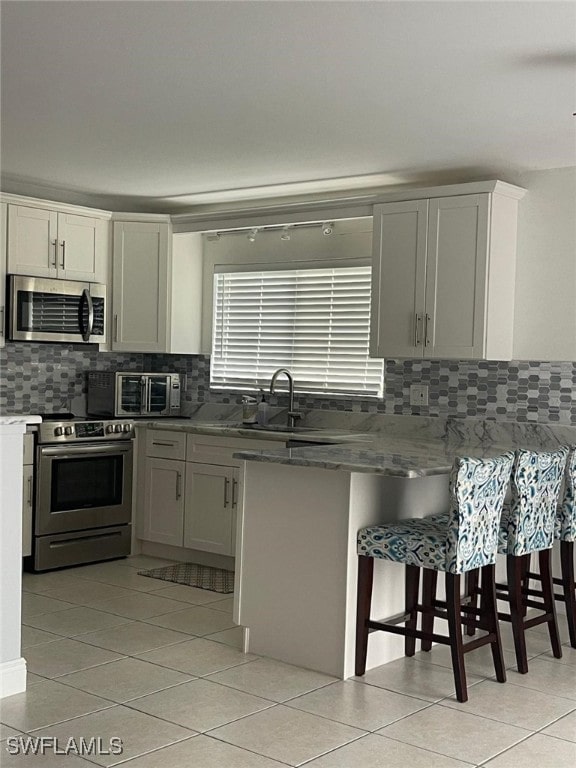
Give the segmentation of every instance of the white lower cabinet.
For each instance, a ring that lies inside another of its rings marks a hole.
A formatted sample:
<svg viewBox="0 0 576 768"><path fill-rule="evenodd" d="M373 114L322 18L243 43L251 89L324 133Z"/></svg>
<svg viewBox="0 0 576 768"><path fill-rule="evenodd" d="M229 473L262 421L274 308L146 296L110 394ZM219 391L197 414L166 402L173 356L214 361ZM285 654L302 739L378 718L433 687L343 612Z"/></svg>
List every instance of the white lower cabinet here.
<svg viewBox="0 0 576 768"><path fill-rule="evenodd" d="M185 514L184 519L184 547L225 555L234 555L235 539L235 517L238 495L238 468L190 462L186 462Z"/></svg>
<svg viewBox="0 0 576 768"><path fill-rule="evenodd" d="M137 536L142 540L234 558L236 545L236 516L240 500L239 479L242 462L234 458L236 451L271 448L270 441L243 438L187 434L179 430L155 426L148 428L138 435L138 466L142 468L144 477L138 484L136 526Z"/></svg>
<svg viewBox="0 0 576 768"><path fill-rule="evenodd" d="M24 557L32 555L32 534L33 518L34 482L34 469L33 465L34 455L34 436L28 432L24 437L23 472L22 507L22 556Z"/></svg>
<svg viewBox="0 0 576 768"><path fill-rule="evenodd" d="M184 525L184 482L185 462L181 461L147 457L145 463L145 483L144 506L139 535L146 540L176 546L182 546Z"/></svg>

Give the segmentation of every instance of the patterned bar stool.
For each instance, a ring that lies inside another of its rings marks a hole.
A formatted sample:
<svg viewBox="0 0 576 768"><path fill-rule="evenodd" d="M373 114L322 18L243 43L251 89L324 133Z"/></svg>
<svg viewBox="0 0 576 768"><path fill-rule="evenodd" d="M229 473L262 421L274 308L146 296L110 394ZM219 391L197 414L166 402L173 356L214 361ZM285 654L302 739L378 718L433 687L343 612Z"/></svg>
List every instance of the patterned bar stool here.
<svg viewBox="0 0 576 768"><path fill-rule="evenodd" d="M576 648L576 588L574 566L574 543L576 539L576 447L573 447L566 466L564 496L558 511L555 538L560 540L561 578L553 578L553 583L562 587L562 595L555 594L556 600L564 600L571 646Z"/></svg>
<svg viewBox="0 0 576 768"><path fill-rule="evenodd" d="M543 623L547 623L553 653L556 658L561 658L562 654L558 633L550 559L550 554L553 544L559 494L569 448L563 447L553 452L536 452L522 449L517 451L512 474L512 502L504 510L500 527L498 553L507 555L507 584L497 584L497 598L509 602L510 613L499 613L499 618L512 623L518 673L528 673L525 635L525 630ZM529 567L531 554L538 552L539 574L529 574ZM528 590L528 578L539 579L541 586L541 591ZM540 615L527 617L527 607L540 610ZM539 602L531 599L531 595L537 595L542 598Z"/></svg>
<svg viewBox="0 0 576 768"><path fill-rule="evenodd" d="M450 508L446 517L437 520L413 519L361 529L358 534L358 591L356 637L356 675L365 674L369 631L380 630L405 636L405 656L414 656L416 638L450 645L458 701L463 702L468 699L464 660L464 653L490 643L498 682L506 682L495 600L495 566L500 518L514 455L509 453L492 459L456 458L450 476ZM405 614L380 621L370 620L374 558L406 564ZM460 574L481 567L482 579L482 596L477 622L478 626L489 633L463 644L460 589ZM424 607L418 603L420 567L427 573L446 572L446 603ZM447 618L449 627L449 636L433 634L430 622L435 616ZM423 614L422 630L417 629L418 612Z"/></svg>
<svg viewBox="0 0 576 768"><path fill-rule="evenodd" d="M564 602L571 646L576 648L576 589L574 567L574 543L576 539L576 448L572 448L566 466L564 478L564 493L563 498L557 510L555 529L555 539L560 541L561 577L553 578L553 584L562 587L562 592L553 594L556 600ZM527 571L524 578L523 593L543 598L543 589L530 589L530 580L540 581L540 575L533 572Z"/></svg>

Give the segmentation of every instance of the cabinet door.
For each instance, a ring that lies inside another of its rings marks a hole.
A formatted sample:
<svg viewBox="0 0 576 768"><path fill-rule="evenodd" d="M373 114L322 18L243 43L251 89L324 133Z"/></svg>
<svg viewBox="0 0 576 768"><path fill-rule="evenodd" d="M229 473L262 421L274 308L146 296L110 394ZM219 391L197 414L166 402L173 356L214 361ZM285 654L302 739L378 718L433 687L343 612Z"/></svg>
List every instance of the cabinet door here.
<svg viewBox="0 0 576 768"><path fill-rule="evenodd" d="M425 357L448 358L480 358L484 356L485 309L486 302L489 195L485 194L442 198L430 200L426 278Z"/></svg>
<svg viewBox="0 0 576 768"><path fill-rule="evenodd" d="M62 278L80 281L103 282L105 275L106 241L106 234L107 226L104 220L87 216L65 213L58 213L58 276Z"/></svg>
<svg viewBox="0 0 576 768"><path fill-rule="evenodd" d="M235 523L235 512L237 501L238 476L235 468L206 464L187 462L186 469L186 504L184 534L184 547L226 555L234 555L234 544L233 527Z"/></svg>
<svg viewBox="0 0 576 768"><path fill-rule="evenodd" d="M23 470L22 514L22 557L31 555L32 549L32 526L33 504L33 465L24 465Z"/></svg>
<svg viewBox="0 0 576 768"><path fill-rule="evenodd" d="M57 277L57 213L49 210L16 205L9 205L8 216L8 269L10 273L43 277Z"/></svg>
<svg viewBox="0 0 576 768"><path fill-rule="evenodd" d="M168 325L169 245L169 225L164 223L114 222L113 282L113 334L112 349L120 351L149 352L168 352Z"/></svg>
<svg viewBox="0 0 576 768"><path fill-rule="evenodd" d="M0 348L5 345L7 323L5 301L6 270L7 248L7 203L0 203Z"/></svg>
<svg viewBox="0 0 576 768"><path fill-rule="evenodd" d="M426 237L428 200L392 203L375 206L374 213L371 320L371 357L422 357L423 343L423 320L425 296L426 258Z"/></svg>
<svg viewBox="0 0 576 768"><path fill-rule="evenodd" d="M147 458L145 464L145 499L141 529L137 532L141 539L177 546L183 546L184 515L184 480L185 462L153 458Z"/></svg>

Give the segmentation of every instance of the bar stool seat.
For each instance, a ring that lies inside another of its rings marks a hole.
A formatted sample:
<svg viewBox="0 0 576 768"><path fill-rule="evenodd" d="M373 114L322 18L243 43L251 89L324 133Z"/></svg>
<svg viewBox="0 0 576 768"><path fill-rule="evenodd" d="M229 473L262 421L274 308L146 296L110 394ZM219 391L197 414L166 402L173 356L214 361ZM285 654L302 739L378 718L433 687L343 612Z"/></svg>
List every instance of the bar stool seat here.
<svg viewBox="0 0 576 768"><path fill-rule="evenodd" d="M369 632L379 630L405 636L405 655L413 656L417 637L430 646L434 642L450 645L457 699L462 702L468 700L464 660L464 653L486 644L491 645L497 680L502 683L506 680L496 608L494 566L497 551L499 521L514 457L512 452L492 459L456 458L450 476L450 509L448 514L421 519L411 519L366 527L358 532L358 591L356 637L356 675L365 674ZM406 568L405 613L379 621L370 619L374 559L382 559L404 564ZM475 617L466 620L487 631L486 635L463 644L460 575L472 569L480 569L482 577L482 597L479 609L469 608ZM436 585L436 575L442 570L446 575L446 601L433 600L429 588ZM449 636L433 634L434 616L448 619ZM424 580L425 589L421 605L418 601L420 569L434 580ZM418 614L422 616L422 630L417 630Z"/></svg>

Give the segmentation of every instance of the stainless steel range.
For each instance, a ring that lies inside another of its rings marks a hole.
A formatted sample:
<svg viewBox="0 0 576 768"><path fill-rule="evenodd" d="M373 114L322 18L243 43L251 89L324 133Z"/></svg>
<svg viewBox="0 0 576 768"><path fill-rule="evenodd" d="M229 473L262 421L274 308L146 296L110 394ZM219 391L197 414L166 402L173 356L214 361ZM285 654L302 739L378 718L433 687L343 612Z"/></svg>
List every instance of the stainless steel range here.
<svg viewBox="0 0 576 768"><path fill-rule="evenodd" d="M121 557L129 554L131 542L132 479L133 453L132 443L133 423L128 420L72 420L43 421L38 432L36 495L33 550L33 569L39 571Z"/></svg>

